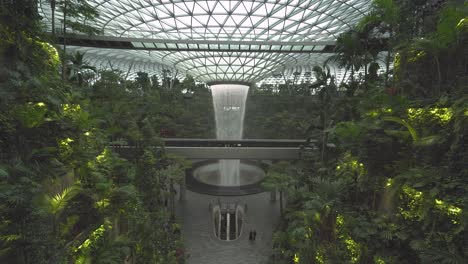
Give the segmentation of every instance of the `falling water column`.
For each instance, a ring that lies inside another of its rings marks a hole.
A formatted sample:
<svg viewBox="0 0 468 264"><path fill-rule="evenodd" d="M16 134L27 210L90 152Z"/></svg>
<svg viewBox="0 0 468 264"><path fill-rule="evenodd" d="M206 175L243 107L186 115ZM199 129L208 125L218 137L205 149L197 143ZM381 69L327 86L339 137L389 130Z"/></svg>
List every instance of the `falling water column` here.
<svg viewBox="0 0 468 264"><path fill-rule="evenodd" d="M213 97L213 101L215 113L217 135L217 139L222 140L238 140L242 139L245 110L245 106L249 87L245 85L231 84L221 84L210 86ZM220 160L219 164L220 168L220 179L219 184L223 186L240 186L240 180L239 174L240 170L240 160Z"/></svg>

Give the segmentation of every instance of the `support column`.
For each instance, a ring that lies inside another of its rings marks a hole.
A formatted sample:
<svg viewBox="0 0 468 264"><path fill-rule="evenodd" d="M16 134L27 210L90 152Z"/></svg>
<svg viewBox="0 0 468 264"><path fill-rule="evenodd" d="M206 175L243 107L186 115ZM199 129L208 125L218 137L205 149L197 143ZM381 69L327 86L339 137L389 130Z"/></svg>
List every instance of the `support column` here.
<svg viewBox="0 0 468 264"><path fill-rule="evenodd" d="M218 226L217 225L218 231L218 237L221 238L221 230L222 216L221 211L220 209L218 213L219 217Z"/></svg>
<svg viewBox="0 0 468 264"><path fill-rule="evenodd" d="M276 202L276 188L275 190L270 192L270 201Z"/></svg>
<svg viewBox="0 0 468 264"><path fill-rule="evenodd" d="M226 215L227 219L226 220L226 240L229 241L230 239L230 215L229 211Z"/></svg>
<svg viewBox="0 0 468 264"><path fill-rule="evenodd" d="M238 215L239 215L237 211L237 205L236 207L235 211L236 209L235 219L236 223L235 221L235 228L236 238L239 236L238 231L238 221L239 223L238 219Z"/></svg>
<svg viewBox="0 0 468 264"><path fill-rule="evenodd" d="M184 176L181 183L180 182L179 190L180 192L179 201L185 201L186 199L186 184L185 182L186 180Z"/></svg>

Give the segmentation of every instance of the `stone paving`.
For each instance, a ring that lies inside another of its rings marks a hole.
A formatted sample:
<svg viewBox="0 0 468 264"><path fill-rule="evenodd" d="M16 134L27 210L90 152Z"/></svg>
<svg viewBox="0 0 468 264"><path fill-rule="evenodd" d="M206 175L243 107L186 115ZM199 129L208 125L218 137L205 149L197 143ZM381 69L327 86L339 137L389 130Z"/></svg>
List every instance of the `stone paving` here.
<svg viewBox="0 0 468 264"><path fill-rule="evenodd" d="M179 201L176 206L177 216L182 224L182 231L185 241L186 252L189 256L187 263L190 264L266 264L271 254L272 240L272 234L279 218L279 211L278 204L270 201L270 193L262 193L244 196L232 196L226 197L218 196L213 196L195 193L187 190L185 201ZM240 238L234 241L221 241L213 235L213 225L209 209L209 204L217 201L218 197L224 202L228 203L237 201L241 204L247 204L247 209L244 228ZM256 241L249 241L248 237L250 229L256 229L257 234Z"/></svg>

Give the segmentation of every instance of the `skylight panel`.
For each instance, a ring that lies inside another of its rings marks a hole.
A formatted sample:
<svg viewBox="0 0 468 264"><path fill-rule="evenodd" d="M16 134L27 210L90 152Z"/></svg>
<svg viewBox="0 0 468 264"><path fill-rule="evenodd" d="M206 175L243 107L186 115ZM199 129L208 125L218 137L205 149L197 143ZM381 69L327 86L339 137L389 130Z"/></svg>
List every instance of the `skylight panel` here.
<svg viewBox="0 0 468 264"><path fill-rule="evenodd" d="M260 45L251 45L250 48L252 50L258 50L260 47Z"/></svg>
<svg viewBox="0 0 468 264"><path fill-rule="evenodd" d="M317 45L315 46L314 46L313 50L316 51L320 51L324 49L326 47L322 45Z"/></svg>
<svg viewBox="0 0 468 264"><path fill-rule="evenodd" d="M177 49L177 45L174 43L166 43L167 47L171 49Z"/></svg>
<svg viewBox="0 0 468 264"><path fill-rule="evenodd" d="M177 43L178 48L181 49L187 49L188 47L188 45L183 43Z"/></svg>
<svg viewBox="0 0 468 264"><path fill-rule="evenodd" d="M188 12L192 12L194 10L194 6L196 6L194 2L190 1L185 1L183 2L185 7Z"/></svg>
<svg viewBox="0 0 468 264"><path fill-rule="evenodd" d="M207 11L204 11L208 9L204 9L202 5L203 2L201 1L199 1L195 3L193 9L193 14L196 15L202 14L206 14L206 12Z"/></svg>
<svg viewBox="0 0 468 264"><path fill-rule="evenodd" d="M176 18L176 22L177 21L181 23L178 23L178 27L179 27L183 26L180 24L184 24L184 27L186 27L190 26L192 21L192 17L190 16L184 15L186 16L180 16Z"/></svg>
<svg viewBox="0 0 468 264"><path fill-rule="evenodd" d="M213 11L215 7L218 3L218 1L206 1L208 7L208 11L213 12Z"/></svg>
<svg viewBox="0 0 468 264"><path fill-rule="evenodd" d="M300 51L304 48L303 47L302 45L294 45L296 46L292 46L292 50L295 51Z"/></svg>
<svg viewBox="0 0 468 264"><path fill-rule="evenodd" d="M228 5L226 8L222 5L227 4L229 3L225 3L221 1L222 2L218 2L216 6L215 6L213 10L213 14L226 14L229 9Z"/></svg>
<svg viewBox="0 0 468 264"><path fill-rule="evenodd" d="M212 16L219 24L223 24L227 17L227 15L214 15Z"/></svg>
<svg viewBox="0 0 468 264"><path fill-rule="evenodd" d="M166 49L167 48L165 44L166 43L155 43L156 48L161 49Z"/></svg>
<svg viewBox="0 0 468 264"><path fill-rule="evenodd" d="M208 49L208 44L199 44L200 49Z"/></svg>
<svg viewBox="0 0 468 264"><path fill-rule="evenodd" d="M219 24L216 20L211 17L210 18L207 23L207 24L209 27L212 26L219 26ZM214 29L209 29L212 30Z"/></svg>
<svg viewBox="0 0 468 264"><path fill-rule="evenodd" d="M246 12L251 12L253 7L253 2L248 1L244 1L243 0L242 5L244 5L246 10L248 11ZM258 4L257 5L258 7Z"/></svg>
<svg viewBox="0 0 468 264"><path fill-rule="evenodd" d="M267 16L268 12L267 14L267 11L265 7L261 7L257 9L254 12L255 15L264 17Z"/></svg>
<svg viewBox="0 0 468 264"><path fill-rule="evenodd" d="M175 3L174 5L173 3L173 12L175 16L182 16L187 15L187 11L185 9L185 5L180 3L179 4Z"/></svg>
<svg viewBox="0 0 468 264"><path fill-rule="evenodd" d="M281 45L272 45L271 48L271 50L280 50L281 49Z"/></svg>
<svg viewBox="0 0 468 264"><path fill-rule="evenodd" d="M237 25L233 18L230 16L226 21L224 25L226 26L224 27L235 27Z"/></svg>
<svg viewBox="0 0 468 264"><path fill-rule="evenodd" d="M132 45L137 48L145 48L145 47L142 42L132 42Z"/></svg>

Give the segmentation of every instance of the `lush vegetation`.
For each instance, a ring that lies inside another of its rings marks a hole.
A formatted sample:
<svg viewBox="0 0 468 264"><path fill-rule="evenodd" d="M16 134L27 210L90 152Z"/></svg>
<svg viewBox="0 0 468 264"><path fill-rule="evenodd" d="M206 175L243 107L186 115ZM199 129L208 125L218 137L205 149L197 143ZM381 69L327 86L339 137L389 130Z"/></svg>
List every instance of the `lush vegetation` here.
<svg viewBox="0 0 468 264"><path fill-rule="evenodd" d="M372 12L354 29L342 35L338 41L336 55L330 59L351 72L365 68L364 74L356 75L341 83L328 73L326 66L313 69L318 80L312 85L318 88L316 105L320 106L319 122L309 130L310 137L319 141L318 150L305 152L302 160L292 164L278 164L270 168L265 186L271 189L276 188L287 196L287 203L283 212L282 223L274 239L275 263L466 263L468 259L468 174L468 96L467 92L468 82L468 3L461 1L427 1L374 0ZM379 50L383 51L386 64L395 66L383 69L383 74L377 75L375 62Z"/></svg>
<svg viewBox="0 0 468 264"><path fill-rule="evenodd" d="M244 126L244 138L283 139L306 139L309 127L319 120L313 120L317 117L310 113L316 113L320 111L317 104L313 103L317 100L313 96L287 95L271 92L266 93L259 91L253 87L250 89L250 93L247 99Z"/></svg>
<svg viewBox="0 0 468 264"><path fill-rule="evenodd" d="M214 124L209 90L187 77L184 81L160 80L141 72L134 80L128 80L123 73L106 71L100 72L83 62L83 54L67 55L49 43L53 43L42 31L33 1L5 2L0 5L0 164L0 263L7 263L159 263L183 263L184 253L179 224L174 220L174 185L181 182L185 169L189 164L180 158L165 154L161 149L155 149L150 146L162 146L159 135L178 136L212 137ZM113 144L124 144L140 146L131 157L118 156L109 146ZM77 16L90 10L79 8L68 14ZM76 23L68 26L84 30L89 28ZM86 3L84 1L70 2L69 8Z"/></svg>

